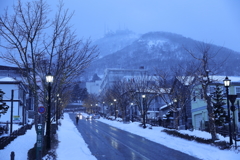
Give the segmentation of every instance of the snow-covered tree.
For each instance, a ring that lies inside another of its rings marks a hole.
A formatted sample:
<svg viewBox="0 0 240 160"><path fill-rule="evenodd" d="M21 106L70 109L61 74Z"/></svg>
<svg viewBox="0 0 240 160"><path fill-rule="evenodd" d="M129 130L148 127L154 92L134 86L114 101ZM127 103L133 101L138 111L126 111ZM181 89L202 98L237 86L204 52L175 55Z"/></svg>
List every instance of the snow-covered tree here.
<svg viewBox="0 0 240 160"><path fill-rule="evenodd" d="M5 94L0 88L0 118L1 116L1 115L6 113L9 107L10 106L7 106L5 102L1 101L3 100L3 95Z"/></svg>
<svg viewBox="0 0 240 160"><path fill-rule="evenodd" d="M223 105L225 105L226 104L223 99L222 89L217 85L215 89L214 95L212 99L214 113L215 117L215 122L216 126L223 126L223 125L226 121L227 116L226 111L224 111Z"/></svg>

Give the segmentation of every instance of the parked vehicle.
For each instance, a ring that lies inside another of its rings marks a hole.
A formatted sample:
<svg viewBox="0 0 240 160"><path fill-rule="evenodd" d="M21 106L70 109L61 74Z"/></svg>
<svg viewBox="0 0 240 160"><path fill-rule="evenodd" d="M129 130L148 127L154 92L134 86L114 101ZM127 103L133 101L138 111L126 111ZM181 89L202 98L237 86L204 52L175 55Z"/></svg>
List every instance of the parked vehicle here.
<svg viewBox="0 0 240 160"><path fill-rule="evenodd" d="M94 115L92 114L91 114L87 116L86 119L92 119Z"/></svg>
<svg viewBox="0 0 240 160"><path fill-rule="evenodd" d="M95 119L100 119L100 115L98 114L96 114L92 117Z"/></svg>

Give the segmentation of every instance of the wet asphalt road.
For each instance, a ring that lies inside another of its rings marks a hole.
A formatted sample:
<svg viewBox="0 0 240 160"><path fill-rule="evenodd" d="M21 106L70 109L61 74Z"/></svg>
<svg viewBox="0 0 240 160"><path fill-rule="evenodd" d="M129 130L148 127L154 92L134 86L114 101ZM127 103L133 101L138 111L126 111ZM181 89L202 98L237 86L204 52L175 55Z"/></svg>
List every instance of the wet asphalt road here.
<svg viewBox="0 0 240 160"><path fill-rule="evenodd" d="M88 146L92 154L99 160L197 160L197 158L193 157L181 152L171 149L159 144L148 140L144 138L130 133L116 128L96 120L87 120L83 118L79 120L77 128L81 134L85 141L89 146ZM75 123L75 114L69 114L74 123Z"/></svg>

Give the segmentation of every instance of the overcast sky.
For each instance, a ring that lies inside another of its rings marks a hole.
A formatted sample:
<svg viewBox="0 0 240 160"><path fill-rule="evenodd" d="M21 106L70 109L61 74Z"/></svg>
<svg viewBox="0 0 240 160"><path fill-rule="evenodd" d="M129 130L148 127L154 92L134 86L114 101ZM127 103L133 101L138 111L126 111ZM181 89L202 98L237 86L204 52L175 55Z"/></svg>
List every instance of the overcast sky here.
<svg viewBox="0 0 240 160"><path fill-rule="evenodd" d="M105 31L110 30L114 31L120 29L128 29L141 34L153 31L165 31L180 34L186 37L223 46L240 52L240 0L63 0L66 7L75 12L75 14L71 22L77 30L78 36L87 38L90 37L94 40L103 36ZM0 9L8 5L12 4L14 0L0 0ZM56 6L58 0L47 0L51 5Z"/></svg>

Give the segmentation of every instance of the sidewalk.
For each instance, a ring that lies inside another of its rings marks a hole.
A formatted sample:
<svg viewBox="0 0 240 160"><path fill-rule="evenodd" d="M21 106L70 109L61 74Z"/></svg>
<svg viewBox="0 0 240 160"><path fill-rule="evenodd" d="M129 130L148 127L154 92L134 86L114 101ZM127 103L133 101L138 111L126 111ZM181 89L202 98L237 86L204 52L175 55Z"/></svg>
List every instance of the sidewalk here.
<svg viewBox="0 0 240 160"><path fill-rule="evenodd" d="M90 160L96 160L96 159L91 153L79 132L77 130L71 119L70 119L68 114L64 114L64 118L61 122L62 125L60 126L58 131L57 131L59 142L60 140L59 145L57 150L56 151L57 156L57 160L77 160L81 159ZM29 150L33 147L36 141L36 134L35 129L33 126L32 129L27 131L25 135L17 137L17 138L8 145L2 150L0 150L0 160L10 160L10 155L13 150L15 153L15 160L27 160L27 154Z"/></svg>
<svg viewBox="0 0 240 160"><path fill-rule="evenodd" d="M96 160L96 159L91 153L84 140L71 119L70 120L69 114L64 114L64 120L61 121L61 125L57 133L58 133L59 145L57 150L56 153L58 157L58 160L80 160L78 159L87 160Z"/></svg>
<svg viewBox="0 0 240 160"><path fill-rule="evenodd" d="M36 142L36 134L35 129L33 126L32 129L27 131L25 135L19 136L2 150L0 150L0 160L10 160L10 155L13 150L15 153L15 160L27 160L27 156L28 150L32 148L33 147L35 142Z"/></svg>

